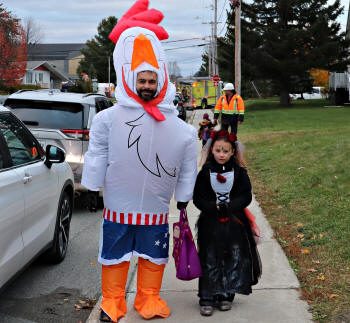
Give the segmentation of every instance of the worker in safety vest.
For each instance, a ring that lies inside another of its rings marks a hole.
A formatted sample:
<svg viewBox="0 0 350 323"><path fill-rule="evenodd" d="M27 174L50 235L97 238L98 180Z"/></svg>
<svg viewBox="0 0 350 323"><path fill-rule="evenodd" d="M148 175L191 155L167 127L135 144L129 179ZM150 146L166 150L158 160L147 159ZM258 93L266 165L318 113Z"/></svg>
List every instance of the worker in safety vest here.
<svg viewBox="0 0 350 323"><path fill-rule="evenodd" d="M238 125L244 121L244 110L245 112L244 102L241 96L237 94L232 83L227 83L222 90L226 93L220 97L216 104L214 112L214 123L216 124L221 112L221 128L227 130L231 126L231 132L237 134Z"/></svg>

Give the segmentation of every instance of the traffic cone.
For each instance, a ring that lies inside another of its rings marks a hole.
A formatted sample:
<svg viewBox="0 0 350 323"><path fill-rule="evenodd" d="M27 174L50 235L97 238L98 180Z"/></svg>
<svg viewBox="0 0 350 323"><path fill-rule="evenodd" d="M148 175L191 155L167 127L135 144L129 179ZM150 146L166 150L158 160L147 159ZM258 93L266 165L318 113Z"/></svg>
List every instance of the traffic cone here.
<svg viewBox="0 0 350 323"><path fill-rule="evenodd" d="M165 301L161 299L159 294L161 286L165 265L157 265L145 259L139 258L138 262L137 285L137 293L135 299L134 306L135 308L143 318L148 319L158 316L165 318L170 315L170 309Z"/></svg>
<svg viewBox="0 0 350 323"><path fill-rule="evenodd" d="M129 266L130 262L124 262L114 265L102 265L102 297L101 308L109 317L113 322L117 322L120 317L125 316L127 309L126 301L125 296L125 289L127 278Z"/></svg>

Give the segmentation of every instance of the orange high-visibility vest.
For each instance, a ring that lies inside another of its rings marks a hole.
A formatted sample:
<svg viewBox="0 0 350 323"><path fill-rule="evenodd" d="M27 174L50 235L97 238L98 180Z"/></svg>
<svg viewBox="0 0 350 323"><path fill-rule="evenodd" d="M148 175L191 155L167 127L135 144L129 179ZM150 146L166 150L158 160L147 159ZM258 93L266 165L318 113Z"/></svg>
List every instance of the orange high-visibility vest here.
<svg viewBox="0 0 350 323"><path fill-rule="evenodd" d="M215 113L230 114L242 114L243 116L245 109L244 102L241 96L237 94L235 94L231 99L228 105L226 95L222 95L218 100L215 107L214 111L214 115Z"/></svg>

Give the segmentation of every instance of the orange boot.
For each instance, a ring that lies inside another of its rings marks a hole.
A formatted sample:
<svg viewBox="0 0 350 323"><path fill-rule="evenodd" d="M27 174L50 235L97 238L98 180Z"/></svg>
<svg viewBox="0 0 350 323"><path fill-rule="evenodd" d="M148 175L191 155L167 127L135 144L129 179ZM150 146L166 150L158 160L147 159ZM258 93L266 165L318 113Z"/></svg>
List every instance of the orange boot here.
<svg viewBox="0 0 350 323"><path fill-rule="evenodd" d="M165 318L170 315L170 309L165 301L160 298L159 294L161 286L164 269L166 265L157 265L149 261L139 257L138 263L137 284L137 293L135 298L134 307L144 319L149 319L153 317L158 316Z"/></svg>
<svg viewBox="0 0 350 323"><path fill-rule="evenodd" d="M130 262L123 262L116 265L102 265L102 299L101 308L109 317L113 322L117 322L120 317L125 316L127 309L125 295L125 289L127 278L128 271Z"/></svg>

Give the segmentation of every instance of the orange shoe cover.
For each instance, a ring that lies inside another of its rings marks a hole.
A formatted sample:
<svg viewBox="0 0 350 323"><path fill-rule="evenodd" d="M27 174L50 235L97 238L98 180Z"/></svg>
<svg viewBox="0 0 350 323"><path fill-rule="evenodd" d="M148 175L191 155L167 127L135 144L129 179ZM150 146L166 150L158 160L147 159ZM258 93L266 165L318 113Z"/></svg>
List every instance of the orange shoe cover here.
<svg viewBox="0 0 350 323"><path fill-rule="evenodd" d="M117 322L120 317L125 316L127 309L125 295L125 289L127 278L129 266L130 262L123 262L116 265L102 265L102 299L101 308L110 318L113 322Z"/></svg>
<svg viewBox="0 0 350 323"><path fill-rule="evenodd" d="M135 308L143 318L148 319L158 316L165 318L170 315L170 309L165 301L160 298L159 294L161 286L164 269L166 265L157 265L145 259L139 258L138 262L137 285L137 293L135 299L134 306Z"/></svg>

